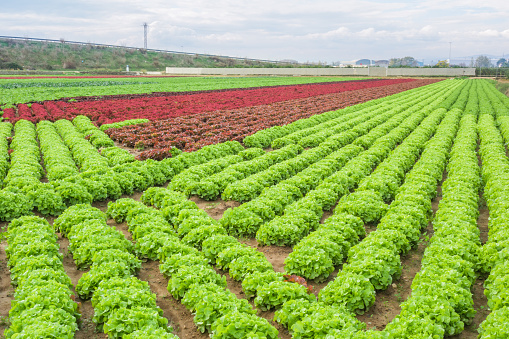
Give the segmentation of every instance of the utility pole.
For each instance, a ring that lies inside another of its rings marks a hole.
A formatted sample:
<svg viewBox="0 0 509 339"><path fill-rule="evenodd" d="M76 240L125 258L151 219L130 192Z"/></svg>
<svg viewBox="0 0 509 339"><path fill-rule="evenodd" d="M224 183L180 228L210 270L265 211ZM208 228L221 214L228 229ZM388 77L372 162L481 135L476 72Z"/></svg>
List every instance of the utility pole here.
<svg viewBox="0 0 509 339"><path fill-rule="evenodd" d="M449 67L451 67L451 54L452 46L452 42L449 42L450 47L449 54Z"/></svg>
<svg viewBox="0 0 509 339"><path fill-rule="evenodd" d="M147 38L148 28L148 24L146 22L143 24L144 30L144 49L147 50Z"/></svg>

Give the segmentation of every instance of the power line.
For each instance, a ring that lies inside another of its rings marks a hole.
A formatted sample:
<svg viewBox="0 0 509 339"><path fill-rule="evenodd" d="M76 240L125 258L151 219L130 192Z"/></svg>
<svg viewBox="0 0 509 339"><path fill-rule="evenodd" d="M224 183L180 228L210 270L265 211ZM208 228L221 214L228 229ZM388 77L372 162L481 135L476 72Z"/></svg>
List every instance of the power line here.
<svg viewBox="0 0 509 339"><path fill-rule="evenodd" d="M449 58L448 62L449 64L449 68L451 65L451 56L452 46L452 42L449 42L450 47L449 52Z"/></svg>

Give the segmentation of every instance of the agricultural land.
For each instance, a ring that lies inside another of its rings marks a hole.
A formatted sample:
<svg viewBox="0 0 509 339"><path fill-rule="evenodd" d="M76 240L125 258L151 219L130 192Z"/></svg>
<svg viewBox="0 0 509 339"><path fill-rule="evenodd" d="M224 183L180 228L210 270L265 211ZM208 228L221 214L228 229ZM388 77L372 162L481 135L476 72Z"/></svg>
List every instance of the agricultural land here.
<svg viewBox="0 0 509 339"><path fill-rule="evenodd" d="M5 338L327 338L509 338L509 101L506 84L484 79L285 77L260 77L0 76L0 334Z"/></svg>

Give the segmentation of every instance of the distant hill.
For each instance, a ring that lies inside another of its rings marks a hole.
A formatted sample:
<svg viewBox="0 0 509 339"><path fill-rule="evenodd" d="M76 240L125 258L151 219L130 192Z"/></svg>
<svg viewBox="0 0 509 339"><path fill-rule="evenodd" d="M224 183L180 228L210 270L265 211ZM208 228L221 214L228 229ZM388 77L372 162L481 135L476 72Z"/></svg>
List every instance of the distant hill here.
<svg viewBox="0 0 509 339"><path fill-rule="evenodd" d="M167 67L299 67L294 64L276 64L268 62L239 59L217 56L210 56L157 52L141 49L97 46L93 44L78 44L74 43L37 41L32 40L0 39L0 69L47 70L59 71L64 70L99 72L107 71L114 72L126 71L126 65L129 65L130 71L162 71Z"/></svg>

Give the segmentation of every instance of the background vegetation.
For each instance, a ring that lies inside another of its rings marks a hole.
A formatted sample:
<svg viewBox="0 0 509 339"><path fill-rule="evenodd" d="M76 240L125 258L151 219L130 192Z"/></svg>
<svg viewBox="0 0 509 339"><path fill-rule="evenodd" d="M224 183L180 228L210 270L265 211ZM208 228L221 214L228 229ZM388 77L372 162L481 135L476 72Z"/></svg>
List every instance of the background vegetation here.
<svg viewBox="0 0 509 339"><path fill-rule="evenodd" d="M223 57L208 57L196 55L190 55L154 52L141 49L115 48L90 45L79 45L62 42L57 43L22 40L1 39L0 44L0 69L21 70L67 70L88 71L101 73L114 71L118 72L125 71L128 64L131 71L164 71L166 67L294 67L297 65L287 64L276 64L264 62L234 59Z"/></svg>

